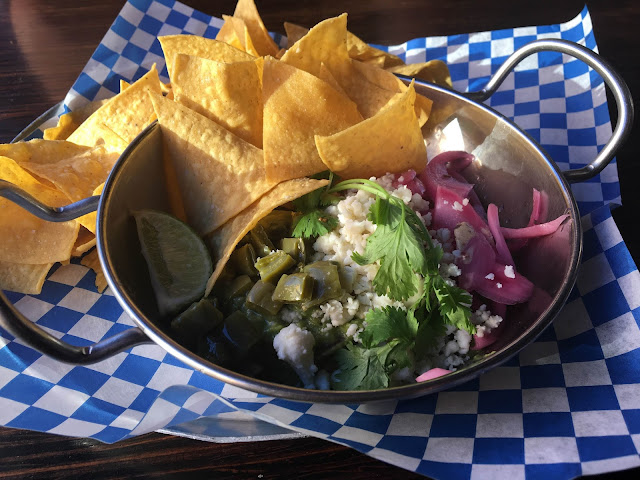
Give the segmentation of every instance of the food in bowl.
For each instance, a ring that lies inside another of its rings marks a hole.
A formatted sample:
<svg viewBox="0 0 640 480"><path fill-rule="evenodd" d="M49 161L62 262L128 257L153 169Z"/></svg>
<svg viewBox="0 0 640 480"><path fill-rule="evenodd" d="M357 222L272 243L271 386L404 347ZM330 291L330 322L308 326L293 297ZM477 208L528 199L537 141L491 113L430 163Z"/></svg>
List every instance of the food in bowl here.
<svg viewBox="0 0 640 480"><path fill-rule="evenodd" d="M448 152L435 157L419 175L414 170L377 178L348 180L320 188L268 213L239 241L210 293L171 320L170 331L181 343L217 365L263 379L306 388L346 390L383 388L421 381L454 371L485 355L500 332L500 325L507 319L506 306L530 300L535 286L520 274L510 252L526 248L526 239L553 233L566 219L566 214L546 223L545 194L534 190L529 226L521 229L504 229L498 225L496 205L489 205L488 214L473 194L472 185L459 176L474 158L463 152Z"/></svg>

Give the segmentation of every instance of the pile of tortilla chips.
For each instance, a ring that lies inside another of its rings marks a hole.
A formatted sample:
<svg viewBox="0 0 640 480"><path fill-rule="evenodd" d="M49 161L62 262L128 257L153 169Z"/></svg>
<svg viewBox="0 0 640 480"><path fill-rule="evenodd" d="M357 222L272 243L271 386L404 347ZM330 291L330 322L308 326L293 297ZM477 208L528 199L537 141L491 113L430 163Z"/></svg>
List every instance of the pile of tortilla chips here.
<svg viewBox="0 0 640 480"><path fill-rule="evenodd" d="M190 35L160 36L171 84L161 84L155 66L134 84L122 81L119 95L61 116L58 125L45 131L43 140L0 146L0 178L17 185L51 207L64 205L99 193L114 161L143 129L158 119L168 160L180 198L178 216L186 220L209 244L217 265L206 292L210 290L238 242L257 222L272 210L328 183L306 177L330 169L342 178L368 177L424 167L427 160L421 129L430 114L431 101L415 92L413 82L408 86L393 73L415 76L442 84L451 84L445 64L436 61L407 66L397 57L371 47L347 30L347 14L328 19L309 29L286 23L288 48L281 51L266 31L253 0L239 0L233 16L228 16L215 41ZM0 288L38 294L51 265L86 253L95 243L95 213L68 222L53 224L42 221L0 197ZM100 272L95 250L84 256L83 263ZM104 277L98 276L99 290L105 287Z"/></svg>

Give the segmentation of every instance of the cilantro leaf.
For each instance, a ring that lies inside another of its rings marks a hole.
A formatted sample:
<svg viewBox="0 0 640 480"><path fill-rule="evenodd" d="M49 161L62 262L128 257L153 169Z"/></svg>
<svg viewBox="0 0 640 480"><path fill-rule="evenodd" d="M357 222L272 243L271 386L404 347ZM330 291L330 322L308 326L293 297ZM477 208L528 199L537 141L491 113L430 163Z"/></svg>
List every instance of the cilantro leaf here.
<svg viewBox="0 0 640 480"><path fill-rule="evenodd" d="M406 220L406 208L402 200L390 201L378 197L370 210L369 219L377 225L376 231L368 237L365 251L362 256L355 252L352 257L355 262L362 265L374 263L380 259L380 267L373 281L374 288L377 294L386 295L395 300L405 300L419 291L419 280L413 272L424 272L427 266L423 243L421 238Z"/></svg>
<svg viewBox="0 0 640 480"><path fill-rule="evenodd" d="M314 209L300 216L296 220L292 235L296 237L310 238L325 235L337 227L338 223L338 218L328 214L322 210L318 209Z"/></svg>
<svg viewBox="0 0 640 480"><path fill-rule="evenodd" d="M317 189L293 201L294 206L298 212L303 213L294 220L293 237L311 238L325 235L337 227L338 223L338 219L332 215L327 214L321 207L325 207L338 201L338 197L328 192L334 175L330 172L324 172L313 177L316 178L328 178L330 181L327 187Z"/></svg>
<svg viewBox="0 0 640 480"><path fill-rule="evenodd" d="M449 285L441 276L436 277L430 276L431 289L434 293L437 300L440 313L445 321L459 329L463 329L472 334L476 333L475 325L470 321L471 313L470 307L471 301L471 295L466 291L458 287Z"/></svg>
<svg viewBox="0 0 640 480"><path fill-rule="evenodd" d="M370 349L366 349L360 346L349 344L344 348L339 350L334 357L339 366L339 371L334 376L333 388L340 390L364 390L386 388L389 384L389 379L385 369L385 365L388 354L396 344L392 344Z"/></svg>
<svg viewBox="0 0 640 480"><path fill-rule="evenodd" d="M428 314L424 320L420 322L415 341L414 352L416 358L424 358L430 349L436 346L438 338L443 337L447 331L443 320L439 313L440 312L433 311Z"/></svg>
<svg viewBox="0 0 640 480"><path fill-rule="evenodd" d="M414 339L418 330L418 322L414 316L410 316L404 311L397 307L374 308L368 312L365 318L366 326L360 337L365 347L374 347L383 342L393 339L398 339L406 343L411 343Z"/></svg>

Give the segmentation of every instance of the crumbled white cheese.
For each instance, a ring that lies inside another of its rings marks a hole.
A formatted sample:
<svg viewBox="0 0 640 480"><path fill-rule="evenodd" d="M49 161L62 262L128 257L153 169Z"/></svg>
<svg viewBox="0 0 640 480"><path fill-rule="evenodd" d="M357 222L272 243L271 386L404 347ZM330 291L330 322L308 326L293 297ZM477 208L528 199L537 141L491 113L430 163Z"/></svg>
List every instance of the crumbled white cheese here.
<svg viewBox="0 0 640 480"><path fill-rule="evenodd" d="M501 289L503 287L502 283L498 282L497 281L496 285L498 289Z"/></svg>
<svg viewBox="0 0 640 480"><path fill-rule="evenodd" d="M298 375L304 384L306 388L315 388L314 378L317 368L314 363L314 356L313 349L315 344L315 340L312 333L302 329L297 324L291 324L284 328L274 337L273 346L277 354L278 358L288 363Z"/></svg>
<svg viewBox="0 0 640 480"><path fill-rule="evenodd" d="M486 279L490 280L494 280L495 278L495 277L494 273L490 273L486 275L485 278Z"/></svg>
<svg viewBox="0 0 640 480"><path fill-rule="evenodd" d="M452 208L457 211L463 211L463 205L461 204L457 201L455 201Z"/></svg>
<svg viewBox="0 0 640 480"><path fill-rule="evenodd" d="M504 273L506 277L511 278L515 278L515 273L513 265L505 265L504 269Z"/></svg>
<svg viewBox="0 0 640 480"><path fill-rule="evenodd" d="M462 204L462 205L467 206L469 204L469 200L468 198L464 198Z"/></svg>

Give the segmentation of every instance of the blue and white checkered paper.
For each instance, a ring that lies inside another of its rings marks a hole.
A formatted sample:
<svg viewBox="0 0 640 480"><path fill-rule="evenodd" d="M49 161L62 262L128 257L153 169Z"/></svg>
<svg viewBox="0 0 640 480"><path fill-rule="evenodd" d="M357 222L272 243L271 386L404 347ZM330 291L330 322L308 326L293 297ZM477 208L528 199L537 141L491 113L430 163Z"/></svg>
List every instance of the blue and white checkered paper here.
<svg viewBox="0 0 640 480"><path fill-rule="evenodd" d="M363 405L304 404L261 396L223 384L190 369L155 345L139 346L94 365L77 367L51 360L0 330L0 425L98 439L109 443L159 429L220 441L248 440L299 432L344 444L384 461L436 478L570 478L583 474L611 471L640 465L640 277L606 204L621 200L616 167L612 164L593 180L572 186L584 219L584 257L577 283L564 310L542 336L511 361L458 388L414 400ZM611 133L603 81L584 65L558 54L535 54L521 64L489 102L536 138L562 168L578 168L592 159ZM65 110L116 93L120 79L136 80L155 62L168 79L157 35L188 33L214 37L222 22L176 2L131 0L124 7L65 100ZM39 296L7 293L22 313L56 336L76 345L87 345L134 326L108 289L103 295L96 293L93 273L76 263L54 269ZM411 62L440 58L449 64L455 89L477 90L515 48L538 38L565 38L596 48L587 9L565 24L412 40L388 49Z"/></svg>

